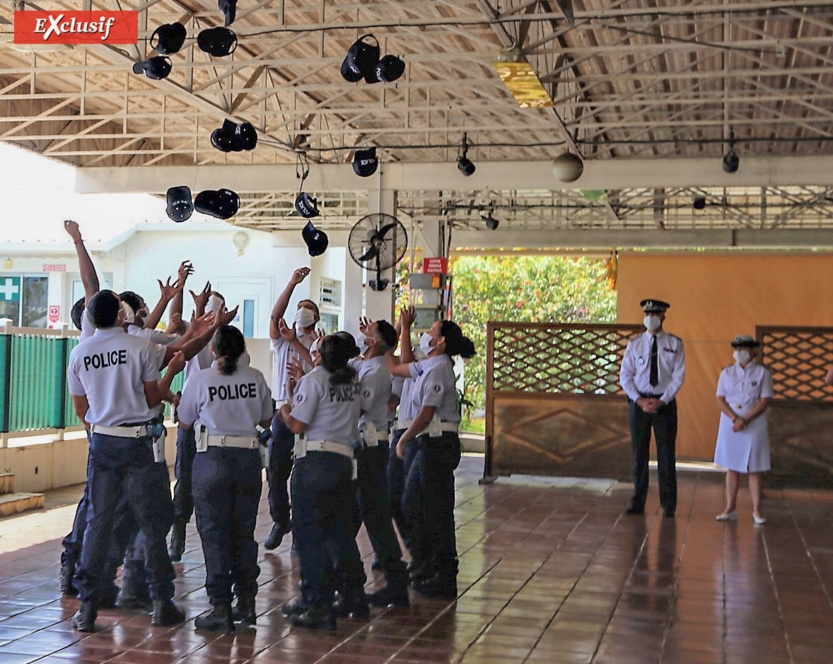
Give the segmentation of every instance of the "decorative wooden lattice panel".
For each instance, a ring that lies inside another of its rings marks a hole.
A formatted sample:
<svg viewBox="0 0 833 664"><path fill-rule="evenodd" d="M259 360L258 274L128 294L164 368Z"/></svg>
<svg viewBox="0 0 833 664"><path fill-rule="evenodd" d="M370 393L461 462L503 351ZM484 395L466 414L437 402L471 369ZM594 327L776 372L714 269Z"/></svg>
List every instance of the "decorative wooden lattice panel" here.
<svg viewBox="0 0 833 664"><path fill-rule="evenodd" d="M833 403L833 390L825 384L825 377L829 369L833 364L833 328L781 327L770 327L758 326L756 330L758 339L762 344L763 360L773 377L775 399L796 402L822 402Z"/></svg>
<svg viewBox="0 0 833 664"><path fill-rule="evenodd" d="M628 340L643 328L632 325L578 325L489 323L487 361L487 441L484 474L488 477L518 473L580 477L604 477L624 479L630 467L630 444L626 398L619 384L620 365Z"/></svg>
<svg viewBox="0 0 833 664"><path fill-rule="evenodd" d="M619 382L619 368L628 340L642 329L638 326L621 325L499 324L489 323L489 367L488 378L490 391L555 394L623 395Z"/></svg>

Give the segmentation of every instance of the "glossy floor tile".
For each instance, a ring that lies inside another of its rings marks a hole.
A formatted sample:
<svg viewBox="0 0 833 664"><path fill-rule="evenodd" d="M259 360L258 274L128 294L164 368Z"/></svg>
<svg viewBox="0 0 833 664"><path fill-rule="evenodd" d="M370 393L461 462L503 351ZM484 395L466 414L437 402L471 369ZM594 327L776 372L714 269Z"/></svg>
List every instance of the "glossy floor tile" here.
<svg viewBox="0 0 833 664"><path fill-rule="evenodd" d="M137 612L101 611L98 633L81 636L68 622L79 603L60 597L57 580L61 538L69 530L80 488L47 493L47 509L0 520L0 664L99 662L130 664L309 663L485 663L510 662L582 664L601 663L748 664L833 662L833 493L794 490L766 492L767 525L754 527L747 495L743 495L739 522L723 524L714 520L722 505L722 476L708 473L681 473L677 517L666 520L658 509L655 481L645 516L623 516L630 487L605 480L511 477L487 486L478 484L483 459L465 456L458 472L456 509L460 560L460 596L456 602L427 601L414 594L412 609L373 609L371 621L341 620L335 633L296 630L280 615L279 606L298 592L297 561L290 556L290 537L274 553L261 549L257 625L226 636L195 633L193 619L207 608L202 553L194 525L189 525L186 555L177 567L177 601L187 610L189 622L175 628L153 628L148 617ZM371 569L372 552L364 532L359 539L372 590L381 580ZM257 533L262 543L270 528L265 493Z"/></svg>

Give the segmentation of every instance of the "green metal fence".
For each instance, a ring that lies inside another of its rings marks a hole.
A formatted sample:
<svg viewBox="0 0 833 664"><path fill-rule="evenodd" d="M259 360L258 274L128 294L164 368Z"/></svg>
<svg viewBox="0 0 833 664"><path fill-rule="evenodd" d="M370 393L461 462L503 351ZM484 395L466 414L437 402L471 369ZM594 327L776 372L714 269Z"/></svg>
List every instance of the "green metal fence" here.
<svg viewBox="0 0 833 664"><path fill-rule="evenodd" d="M0 433L15 432L33 432L81 426L81 422L75 413L71 396L67 388L67 369L70 353L80 340L76 333L71 336L62 336L56 331L13 328L7 334L0 334ZM173 383L174 393L182 390L183 374L178 374ZM169 405L165 414L170 415Z"/></svg>

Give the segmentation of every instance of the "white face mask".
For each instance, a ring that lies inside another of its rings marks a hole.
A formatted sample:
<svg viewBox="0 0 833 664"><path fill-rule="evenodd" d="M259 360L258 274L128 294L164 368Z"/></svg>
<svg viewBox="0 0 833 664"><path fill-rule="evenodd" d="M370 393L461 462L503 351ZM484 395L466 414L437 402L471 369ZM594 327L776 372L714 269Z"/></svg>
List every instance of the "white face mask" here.
<svg viewBox="0 0 833 664"><path fill-rule="evenodd" d="M223 299L215 295L211 295L205 307L205 313L212 314L210 313L215 313L221 309L225 304Z"/></svg>
<svg viewBox="0 0 833 664"><path fill-rule="evenodd" d="M121 307L124 314L124 322L129 324L135 322L135 315L131 307L125 302L121 300Z"/></svg>
<svg viewBox="0 0 833 664"><path fill-rule="evenodd" d="M427 332L422 334L420 341L420 348L426 356L430 354L434 349L434 346L432 346L433 337Z"/></svg>
<svg viewBox="0 0 833 664"><path fill-rule="evenodd" d="M297 310L295 318L296 330L300 332L300 328L309 328L315 324L315 315L313 311L304 307L302 307Z"/></svg>
<svg viewBox="0 0 833 664"><path fill-rule="evenodd" d="M735 361L742 365L747 364L751 359L751 355L749 351L743 350L735 350L733 354Z"/></svg>
<svg viewBox="0 0 833 664"><path fill-rule="evenodd" d="M661 320L659 316L654 314L650 314L645 316L643 322L645 327L650 331L654 331L658 329L661 325Z"/></svg>
<svg viewBox="0 0 833 664"><path fill-rule="evenodd" d="M372 344L368 344L369 338L367 335L360 331L356 338L356 342L360 350L360 351L364 351L370 348Z"/></svg>
<svg viewBox="0 0 833 664"><path fill-rule="evenodd" d="M318 358L320 356L319 347L320 338L316 338L312 343L309 349L310 356L314 363Z"/></svg>

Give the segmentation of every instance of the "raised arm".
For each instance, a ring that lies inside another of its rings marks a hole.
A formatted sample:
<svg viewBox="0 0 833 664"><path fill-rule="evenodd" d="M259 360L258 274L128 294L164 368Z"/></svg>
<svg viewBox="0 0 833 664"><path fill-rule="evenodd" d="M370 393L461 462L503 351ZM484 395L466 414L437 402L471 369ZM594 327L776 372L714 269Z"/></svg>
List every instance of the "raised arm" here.
<svg viewBox="0 0 833 664"><path fill-rule="evenodd" d="M410 334L411 326L415 320L416 314L414 307L408 307L401 310L399 322L400 334L400 361L405 364L415 362L415 357L412 348Z"/></svg>
<svg viewBox="0 0 833 664"><path fill-rule="evenodd" d="M160 298L153 310L144 320L144 327L151 330L155 329L162 317L168 304L173 298L177 290L181 290L178 281L171 285L169 276L165 284L158 280L160 291Z"/></svg>
<svg viewBox="0 0 833 664"><path fill-rule="evenodd" d="M65 230L72 239L74 243L78 259L81 278L85 291L85 306L88 305L92 297L99 292L100 288L98 276L95 268L84 244L77 222L70 220L64 220L64 226Z"/></svg>
<svg viewBox="0 0 833 664"><path fill-rule="evenodd" d="M184 287L187 279L194 271L191 261L185 260L181 264L178 270L178 280L177 284L179 287L175 293L170 303L169 318L168 328L171 330L178 328L182 321Z"/></svg>
<svg viewBox="0 0 833 664"><path fill-rule="evenodd" d="M279 322L284 316L295 288L299 284L309 275L311 269L304 267L295 270L289 282L277 300L272 310L270 322L270 337L273 339L280 339L281 335L279 326Z"/></svg>

